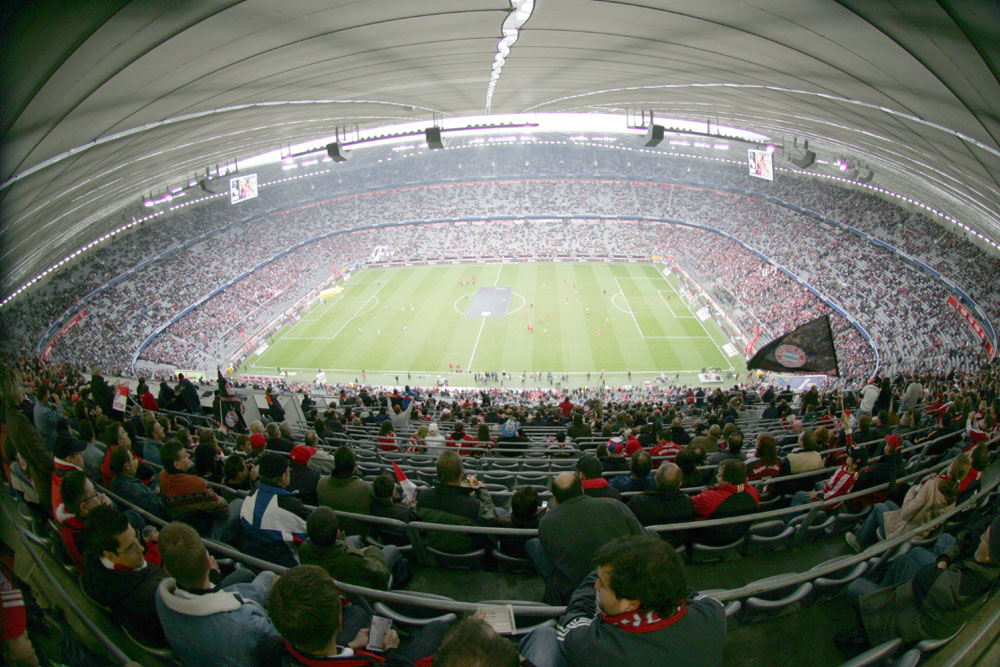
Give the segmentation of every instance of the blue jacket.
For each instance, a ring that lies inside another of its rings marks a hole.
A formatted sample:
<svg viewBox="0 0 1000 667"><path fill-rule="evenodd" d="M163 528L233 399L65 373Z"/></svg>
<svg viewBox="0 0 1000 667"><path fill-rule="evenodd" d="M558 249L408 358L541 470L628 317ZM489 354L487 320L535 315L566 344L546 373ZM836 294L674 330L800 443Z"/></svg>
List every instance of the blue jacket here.
<svg viewBox="0 0 1000 667"><path fill-rule="evenodd" d="M238 667L258 665L257 646L266 637L277 634L266 610L268 590L275 577L274 572L264 571L250 583L238 584L203 594L193 594L177 588L174 578L165 579L160 583L156 599L157 613L166 636L179 661L186 667Z"/></svg>
<svg viewBox="0 0 1000 667"><path fill-rule="evenodd" d="M110 491L142 509L162 519L169 521L169 517L161 498L139 480L137 478L118 474L111 480Z"/></svg>
<svg viewBox="0 0 1000 667"><path fill-rule="evenodd" d="M281 488L262 483L255 492L246 497L240 509L240 520L242 539L242 551L247 554L276 564L292 567L299 564L294 551L307 537L305 520L309 514L294 493Z"/></svg>

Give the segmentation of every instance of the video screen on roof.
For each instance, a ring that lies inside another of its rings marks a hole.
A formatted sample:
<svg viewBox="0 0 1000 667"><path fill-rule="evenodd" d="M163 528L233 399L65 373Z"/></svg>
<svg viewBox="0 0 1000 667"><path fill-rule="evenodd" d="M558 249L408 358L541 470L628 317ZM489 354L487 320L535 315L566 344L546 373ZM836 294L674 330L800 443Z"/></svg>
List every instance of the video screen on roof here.
<svg viewBox="0 0 1000 667"><path fill-rule="evenodd" d="M770 152L752 149L748 149L748 153L749 175L768 180L773 182L773 156Z"/></svg>
<svg viewBox="0 0 1000 667"><path fill-rule="evenodd" d="M230 179L230 186L231 204L258 197L257 174L249 174L249 175L237 177Z"/></svg>

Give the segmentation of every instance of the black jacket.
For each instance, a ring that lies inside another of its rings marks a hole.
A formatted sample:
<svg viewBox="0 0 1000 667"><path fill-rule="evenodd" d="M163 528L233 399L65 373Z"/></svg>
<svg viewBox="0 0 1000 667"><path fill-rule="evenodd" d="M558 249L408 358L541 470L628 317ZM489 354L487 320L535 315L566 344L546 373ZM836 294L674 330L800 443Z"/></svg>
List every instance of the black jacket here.
<svg viewBox="0 0 1000 667"><path fill-rule="evenodd" d="M120 622L139 639L158 646L166 646L167 642L156 611L156 592L160 583L167 575L161 568L152 565L136 570L114 570L104 567L96 555L89 553L84 556L82 575L83 588L90 597L111 609L113 617Z"/></svg>

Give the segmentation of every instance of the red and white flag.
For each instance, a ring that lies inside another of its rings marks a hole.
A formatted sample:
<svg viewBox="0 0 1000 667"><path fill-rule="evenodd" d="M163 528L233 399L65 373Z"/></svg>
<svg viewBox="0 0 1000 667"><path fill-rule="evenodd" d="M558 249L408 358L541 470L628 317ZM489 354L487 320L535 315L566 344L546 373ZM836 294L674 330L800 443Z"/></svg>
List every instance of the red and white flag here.
<svg viewBox="0 0 1000 667"><path fill-rule="evenodd" d="M415 500L416 492L416 485L410 480L407 477L394 460L392 463L394 470L397 483L400 485L405 502L411 503Z"/></svg>

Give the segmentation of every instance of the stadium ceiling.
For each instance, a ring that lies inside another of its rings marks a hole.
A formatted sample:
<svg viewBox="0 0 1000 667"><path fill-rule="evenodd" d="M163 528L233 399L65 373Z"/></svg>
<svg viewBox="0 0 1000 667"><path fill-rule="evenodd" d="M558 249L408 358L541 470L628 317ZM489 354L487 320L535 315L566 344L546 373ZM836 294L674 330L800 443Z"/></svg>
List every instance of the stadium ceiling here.
<svg viewBox="0 0 1000 667"><path fill-rule="evenodd" d="M123 224L122 207L210 166L334 133L336 126L369 127L485 113L489 90L491 113L653 111L656 117L707 121L762 133L783 144L806 140L821 157L849 157L872 167L876 183L944 211L990 239L1000 242L1000 82L1000 4L992 0L751 0L744 2L713 0L536 0L516 39L500 45L510 0L200 0L196 1L10 0L3 9L2 136L3 295L82 245Z"/></svg>

